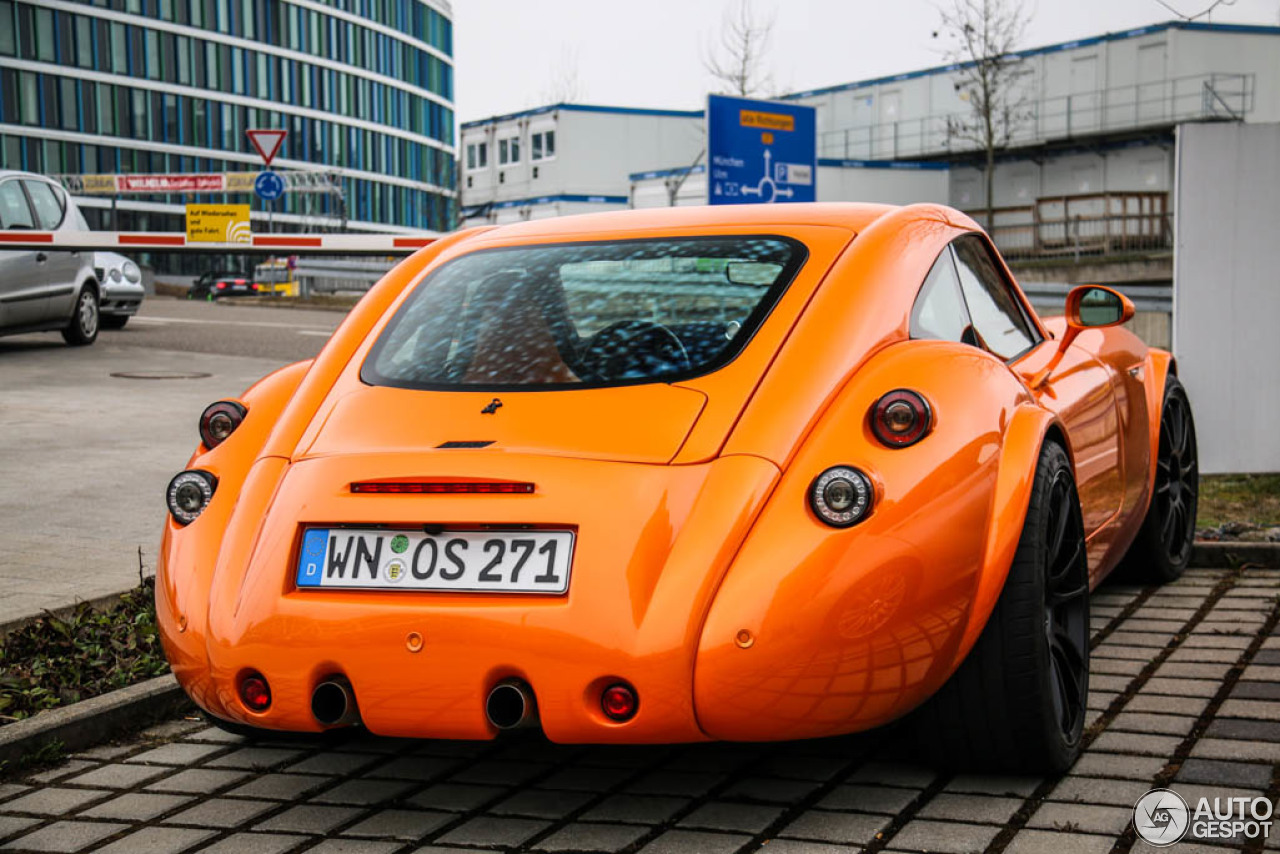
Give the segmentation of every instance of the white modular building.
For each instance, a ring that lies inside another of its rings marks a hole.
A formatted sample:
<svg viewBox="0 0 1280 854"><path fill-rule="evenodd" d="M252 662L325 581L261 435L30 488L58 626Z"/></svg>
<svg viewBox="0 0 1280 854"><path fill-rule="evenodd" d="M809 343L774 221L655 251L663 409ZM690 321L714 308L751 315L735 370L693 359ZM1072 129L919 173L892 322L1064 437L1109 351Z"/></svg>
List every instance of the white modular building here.
<svg viewBox="0 0 1280 854"><path fill-rule="evenodd" d="M461 167L462 225L500 223L628 207L628 174L677 164L692 165L705 147L703 112L628 108L573 104L557 104L462 124L460 150Z"/></svg>

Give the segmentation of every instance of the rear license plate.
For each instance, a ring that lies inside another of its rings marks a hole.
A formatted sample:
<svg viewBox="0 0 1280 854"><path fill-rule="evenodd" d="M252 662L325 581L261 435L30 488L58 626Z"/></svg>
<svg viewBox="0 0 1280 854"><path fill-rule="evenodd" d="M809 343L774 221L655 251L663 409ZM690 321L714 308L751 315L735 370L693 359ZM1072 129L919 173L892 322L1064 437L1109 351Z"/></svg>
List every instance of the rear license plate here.
<svg viewBox="0 0 1280 854"><path fill-rule="evenodd" d="M296 578L299 588L328 588L558 594L567 591L574 541L574 532L534 530L504 531L448 531L436 534L408 531L339 528L329 529L314 528L305 530Z"/></svg>

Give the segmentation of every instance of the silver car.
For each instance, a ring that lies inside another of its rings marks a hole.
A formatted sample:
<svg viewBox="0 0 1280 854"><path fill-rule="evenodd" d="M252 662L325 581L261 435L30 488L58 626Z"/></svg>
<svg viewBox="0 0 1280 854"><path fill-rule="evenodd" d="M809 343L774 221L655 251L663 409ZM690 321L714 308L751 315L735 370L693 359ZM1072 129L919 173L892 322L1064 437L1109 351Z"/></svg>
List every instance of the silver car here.
<svg viewBox="0 0 1280 854"><path fill-rule="evenodd" d="M100 323L99 309L100 289L94 272L92 253L49 250L0 251L0 335L59 329L69 345L87 345L96 339ZM0 230L62 231L89 230L86 221L70 197L60 185L42 176L24 172L5 170L0 172Z"/></svg>
<svg viewBox="0 0 1280 854"><path fill-rule="evenodd" d="M103 251L93 253L94 272L100 288L100 303L101 327L108 329L120 329L125 326L129 318L137 313L145 294L140 267L133 261L119 253Z"/></svg>

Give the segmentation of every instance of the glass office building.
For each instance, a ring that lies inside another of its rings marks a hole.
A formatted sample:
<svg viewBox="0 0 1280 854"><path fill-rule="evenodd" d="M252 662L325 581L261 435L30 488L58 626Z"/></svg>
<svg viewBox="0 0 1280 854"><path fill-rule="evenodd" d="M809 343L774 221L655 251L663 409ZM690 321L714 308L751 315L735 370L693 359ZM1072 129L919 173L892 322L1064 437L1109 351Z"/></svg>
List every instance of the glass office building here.
<svg viewBox="0 0 1280 854"><path fill-rule="evenodd" d="M0 0L0 166L52 175L251 172L262 168L244 133L251 128L283 128L288 134L274 170L339 169L342 194L287 193L274 207L277 230L408 228L446 230L454 226L456 206L451 9L441 0ZM84 197L83 209L94 228L181 231L183 202L249 202L251 195L203 196L122 196L118 200Z"/></svg>

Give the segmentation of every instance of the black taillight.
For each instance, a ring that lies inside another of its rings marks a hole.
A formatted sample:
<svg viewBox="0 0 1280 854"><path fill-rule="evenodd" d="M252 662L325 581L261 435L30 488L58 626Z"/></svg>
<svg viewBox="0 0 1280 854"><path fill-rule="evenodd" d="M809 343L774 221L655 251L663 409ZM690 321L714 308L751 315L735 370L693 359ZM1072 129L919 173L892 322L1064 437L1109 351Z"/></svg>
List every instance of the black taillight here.
<svg viewBox="0 0 1280 854"><path fill-rule="evenodd" d="M871 415L871 427L877 439L888 447L901 448L915 444L927 435L932 425L932 412L927 400L917 392L905 389L897 389L882 396L874 405Z"/></svg>
<svg viewBox="0 0 1280 854"><path fill-rule="evenodd" d="M206 448L212 449L222 443L239 427L247 413L247 409L237 401L225 400L212 404L205 409L199 420L199 434Z"/></svg>

